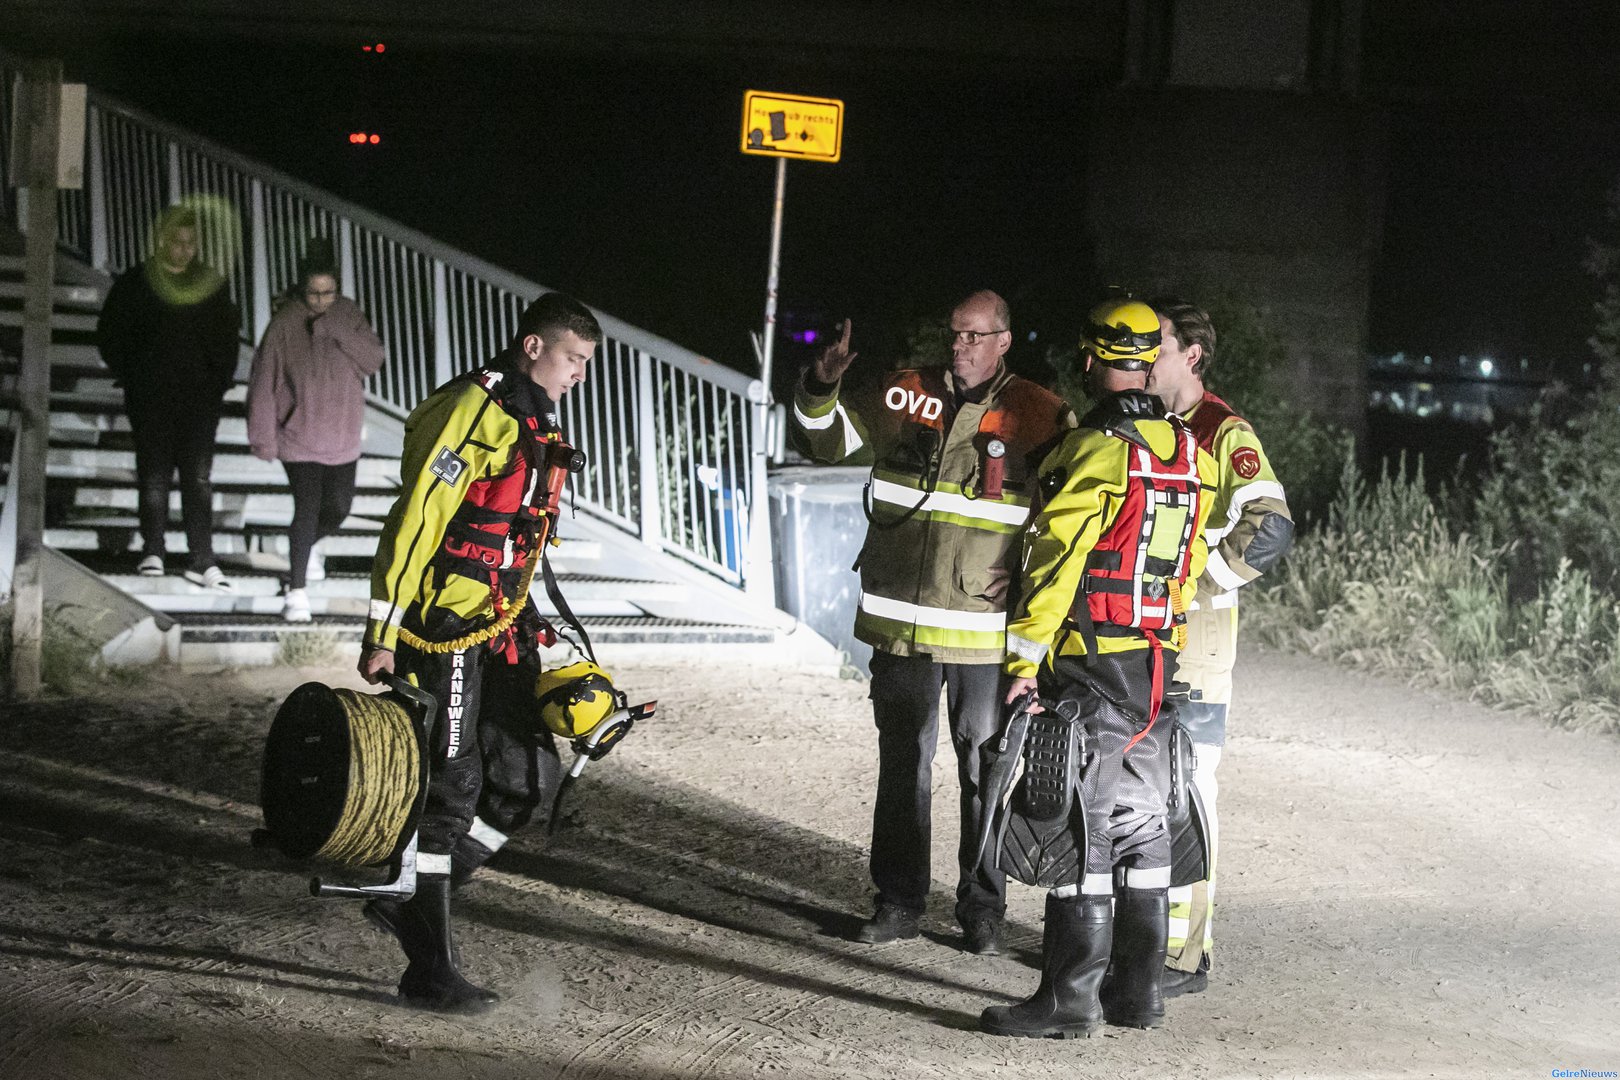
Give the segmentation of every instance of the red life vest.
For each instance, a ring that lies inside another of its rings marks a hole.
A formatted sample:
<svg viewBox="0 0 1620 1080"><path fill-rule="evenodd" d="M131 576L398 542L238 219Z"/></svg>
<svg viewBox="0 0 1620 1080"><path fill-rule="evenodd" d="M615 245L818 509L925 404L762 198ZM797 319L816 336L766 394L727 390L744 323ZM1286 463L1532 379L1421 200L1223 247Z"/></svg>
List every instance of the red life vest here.
<svg viewBox="0 0 1620 1080"><path fill-rule="evenodd" d="M578 452L562 440L560 432L541 429L538 417L512 413L520 432L509 466L499 475L473 480L446 529L442 549L448 569L465 576L494 581L500 571L523 568L540 543L544 543L557 513L571 461ZM503 408L501 380L488 378L483 371L471 376Z"/></svg>
<svg viewBox="0 0 1620 1080"><path fill-rule="evenodd" d="M1160 461L1147 446L1112 429L1109 433L1129 443L1129 471L1125 499L1112 525L1088 555L1084 582L1074 613L1078 624L1148 631L1167 631L1186 618L1172 598L1190 571L1191 546L1201 492L1197 463L1198 445L1187 428L1177 417L1168 417L1177 438L1169 460Z"/></svg>

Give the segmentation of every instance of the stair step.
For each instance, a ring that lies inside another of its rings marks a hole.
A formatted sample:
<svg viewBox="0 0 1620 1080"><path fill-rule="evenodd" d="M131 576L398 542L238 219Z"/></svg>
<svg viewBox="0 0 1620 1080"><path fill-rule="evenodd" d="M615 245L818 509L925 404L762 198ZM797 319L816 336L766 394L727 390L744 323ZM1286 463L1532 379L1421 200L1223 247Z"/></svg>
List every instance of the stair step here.
<svg viewBox="0 0 1620 1080"><path fill-rule="evenodd" d="M74 508L69 514L51 524L58 527L110 531L138 529L139 523L137 514L103 510ZM239 512L221 511L214 514L213 530L224 532L240 532L248 536L272 536L284 534L289 530L290 517L253 518ZM374 542L382 527L382 519L350 514L336 532L334 537L357 536L369 537ZM182 528L183 522L178 516L170 515L169 528Z"/></svg>
<svg viewBox="0 0 1620 1080"><path fill-rule="evenodd" d="M215 664L260 665L279 663L298 650L299 635L322 634L304 648L312 650L315 643L328 644L340 652L351 653L356 650L363 634L363 620L319 615L309 624L287 624L279 616L187 615L179 617L181 665L204 666ZM612 651L602 659L609 664L630 659L637 646L652 646L666 659L670 648L688 647L700 655L718 645L755 650L775 648L774 633L755 627L639 616L591 618L582 616L581 620L598 650Z"/></svg>
<svg viewBox="0 0 1620 1080"><path fill-rule="evenodd" d="M92 342L77 342L53 341L50 346L49 357L53 374L59 373L92 375L96 374L107 375L107 369L101 360L99 350ZM0 352L0 375L15 374L20 368L20 357L6 353Z"/></svg>
<svg viewBox="0 0 1620 1080"><path fill-rule="evenodd" d="M176 573L154 578L131 573L104 574L104 579L154 609L170 613L205 612L278 616L281 609L281 577L260 572L243 573L227 568L235 592L223 593L197 586ZM679 583L619 579L591 574L559 573L559 588L578 617L640 616L646 613L639 603L686 600L688 589ZM370 575L343 574L308 583L307 590L314 613L364 618L370 603ZM535 609L548 616L556 613L541 587L531 593Z"/></svg>
<svg viewBox="0 0 1620 1080"><path fill-rule="evenodd" d="M47 527L44 532L45 545L72 554L75 559L102 573L108 572L108 562L131 572L143 549L136 529L111 529L101 530ZM271 573L286 571L288 546L285 536L260 536L256 545L249 546L241 532L215 530L213 537L215 554L230 567L256 567ZM359 535L347 537L329 537L321 542L320 548L329 565L359 559L358 572L368 572L378 546L375 536ZM565 539L553 549L550 558L556 572L587 572L601 563L603 546L595 540ZM165 547L170 552L185 552L187 545L183 531L172 529L165 531Z"/></svg>
<svg viewBox="0 0 1620 1080"><path fill-rule="evenodd" d="M235 520L269 524L290 522L293 511L293 497L290 491L222 491L217 485L212 500L216 521L223 515L229 515ZM122 510L133 516L138 507L139 491L133 487L101 487L79 484L73 492L73 507L87 511ZM382 521L389 512L396 498L394 491L381 492L357 492L351 504L351 514ZM177 521L181 506L181 496L177 490L170 493L169 504L171 519ZM67 524L71 519L52 524Z"/></svg>
<svg viewBox="0 0 1620 1080"><path fill-rule="evenodd" d="M44 544L65 552L139 553L142 545L137 530L132 525L100 528L46 527ZM285 558L287 551L286 534L259 533L250 537L239 531L216 529L213 534L214 552L222 558L266 554ZM377 542L375 534L328 537L322 544L322 550L329 556L358 556L368 558L374 556ZM185 551L187 547L184 531L170 529L165 531L165 546L170 551Z"/></svg>
<svg viewBox="0 0 1620 1080"><path fill-rule="evenodd" d="M47 452L47 478L95 480L117 483L134 482L135 459L134 450L70 447L50 447ZM213 482L285 488L286 475L281 463L263 461L249 454L228 452L215 454L212 475ZM398 487L398 461L386 458L362 458L358 464L356 482L359 487L369 489Z"/></svg>
<svg viewBox="0 0 1620 1080"><path fill-rule="evenodd" d="M108 398L76 391L51 393L51 445L67 451L100 451L130 455L119 459L103 459L109 468L122 469L131 466L134 451L133 436L120 397ZM246 416L226 414L220 419L216 436L216 457L249 457ZM397 454L378 452L363 445L357 479L364 485L364 473L375 471L376 475L390 478L397 477ZM14 423L16 396L0 387L0 430L10 429ZM286 471L280 462L257 462L250 467L255 474L274 474L284 488ZM84 459L80 459L62 477L84 475ZM393 487L391 480L383 486Z"/></svg>
<svg viewBox="0 0 1620 1080"><path fill-rule="evenodd" d="M53 333L67 332L84 333L94 333L99 316L92 314L55 310L51 320ZM0 309L0 326L19 327L23 326L23 312L15 309Z"/></svg>
<svg viewBox="0 0 1620 1080"><path fill-rule="evenodd" d="M87 308L98 312L104 299L102 291L92 286L55 284L53 288L53 305L57 308ZM21 302L25 299L26 283L19 281L0 281L0 300L13 300Z"/></svg>

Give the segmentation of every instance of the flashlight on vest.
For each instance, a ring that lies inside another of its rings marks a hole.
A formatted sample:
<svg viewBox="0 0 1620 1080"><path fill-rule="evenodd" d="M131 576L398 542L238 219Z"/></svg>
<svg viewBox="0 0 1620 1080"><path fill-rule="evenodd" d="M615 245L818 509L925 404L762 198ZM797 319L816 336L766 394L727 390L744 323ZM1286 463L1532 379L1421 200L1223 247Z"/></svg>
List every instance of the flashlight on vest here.
<svg viewBox="0 0 1620 1080"><path fill-rule="evenodd" d="M546 458L548 469L577 474L583 471L587 463L587 458L583 451L560 441L548 443Z"/></svg>
<svg viewBox="0 0 1620 1080"><path fill-rule="evenodd" d="M1003 497L1006 445L1001 439L992 437L985 442L981 467L980 498L999 501Z"/></svg>
<svg viewBox="0 0 1620 1080"><path fill-rule="evenodd" d="M587 463L586 455L576 448L558 439L546 442L544 454L546 495L543 514L556 514L559 509L561 496L569 475L582 472Z"/></svg>

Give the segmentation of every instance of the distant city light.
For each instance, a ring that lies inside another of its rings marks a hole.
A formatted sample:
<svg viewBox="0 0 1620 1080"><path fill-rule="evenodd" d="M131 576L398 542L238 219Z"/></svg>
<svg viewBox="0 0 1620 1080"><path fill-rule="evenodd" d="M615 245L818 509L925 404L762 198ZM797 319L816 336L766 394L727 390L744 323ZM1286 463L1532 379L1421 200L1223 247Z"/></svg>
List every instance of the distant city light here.
<svg viewBox="0 0 1620 1080"><path fill-rule="evenodd" d="M369 135L369 144L375 145L380 143L380 136L374 133Z"/></svg>
<svg viewBox="0 0 1620 1080"><path fill-rule="evenodd" d="M354 145L376 145L380 143L380 135L375 133L357 132L351 132L348 136L348 141Z"/></svg>
<svg viewBox="0 0 1620 1080"><path fill-rule="evenodd" d="M1036 341L1037 337L1037 332L1033 330L1029 332L1027 340L1032 343Z"/></svg>
<svg viewBox="0 0 1620 1080"><path fill-rule="evenodd" d="M378 54L383 54L386 50L385 43L379 42L373 44L369 43L362 46L362 50L366 52L374 52Z"/></svg>
<svg viewBox="0 0 1620 1080"><path fill-rule="evenodd" d="M1479 370L1481 375L1488 377L1494 373L1495 369L1495 364L1490 358L1484 358L1479 361Z"/></svg>

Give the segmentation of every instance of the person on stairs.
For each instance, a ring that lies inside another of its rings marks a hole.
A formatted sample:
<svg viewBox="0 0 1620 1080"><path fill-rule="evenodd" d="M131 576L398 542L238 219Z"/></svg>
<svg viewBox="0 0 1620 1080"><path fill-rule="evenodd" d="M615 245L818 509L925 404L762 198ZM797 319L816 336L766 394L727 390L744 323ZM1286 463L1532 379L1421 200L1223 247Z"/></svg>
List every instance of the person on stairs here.
<svg viewBox="0 0 1620 1080"><path fill-rule="evenodd" d="M312 615L306 588L312 549L319 540L336 532L347 517L353 500L366 403L364 382L384 364L385 348L356 302L340 294L337 269L330 240L317 238L310 240L287 298L267 327L252 362L247 399L247 433L252 454L265 461L281 460L293 495L293 514L289 529L289 569L282 615L289 622L310 622Z"/></svg>
<svg viewBox="0 0 1620 1080"><path fill-rule="evenodd" d="M99 316L96 337L102 359L122 389L134 443L142 556L136 570L147 577L164 575L170 492L178 470L183 523L188 545L187 581L215 591L231 592L234 588L217 564L213 549L212 468L218 424L226 392L233 383L240 342L240 315L220 274L199 260L199 217L195 209L179 203L165 211L157 223L154 255L115 279Z"/></svg>

